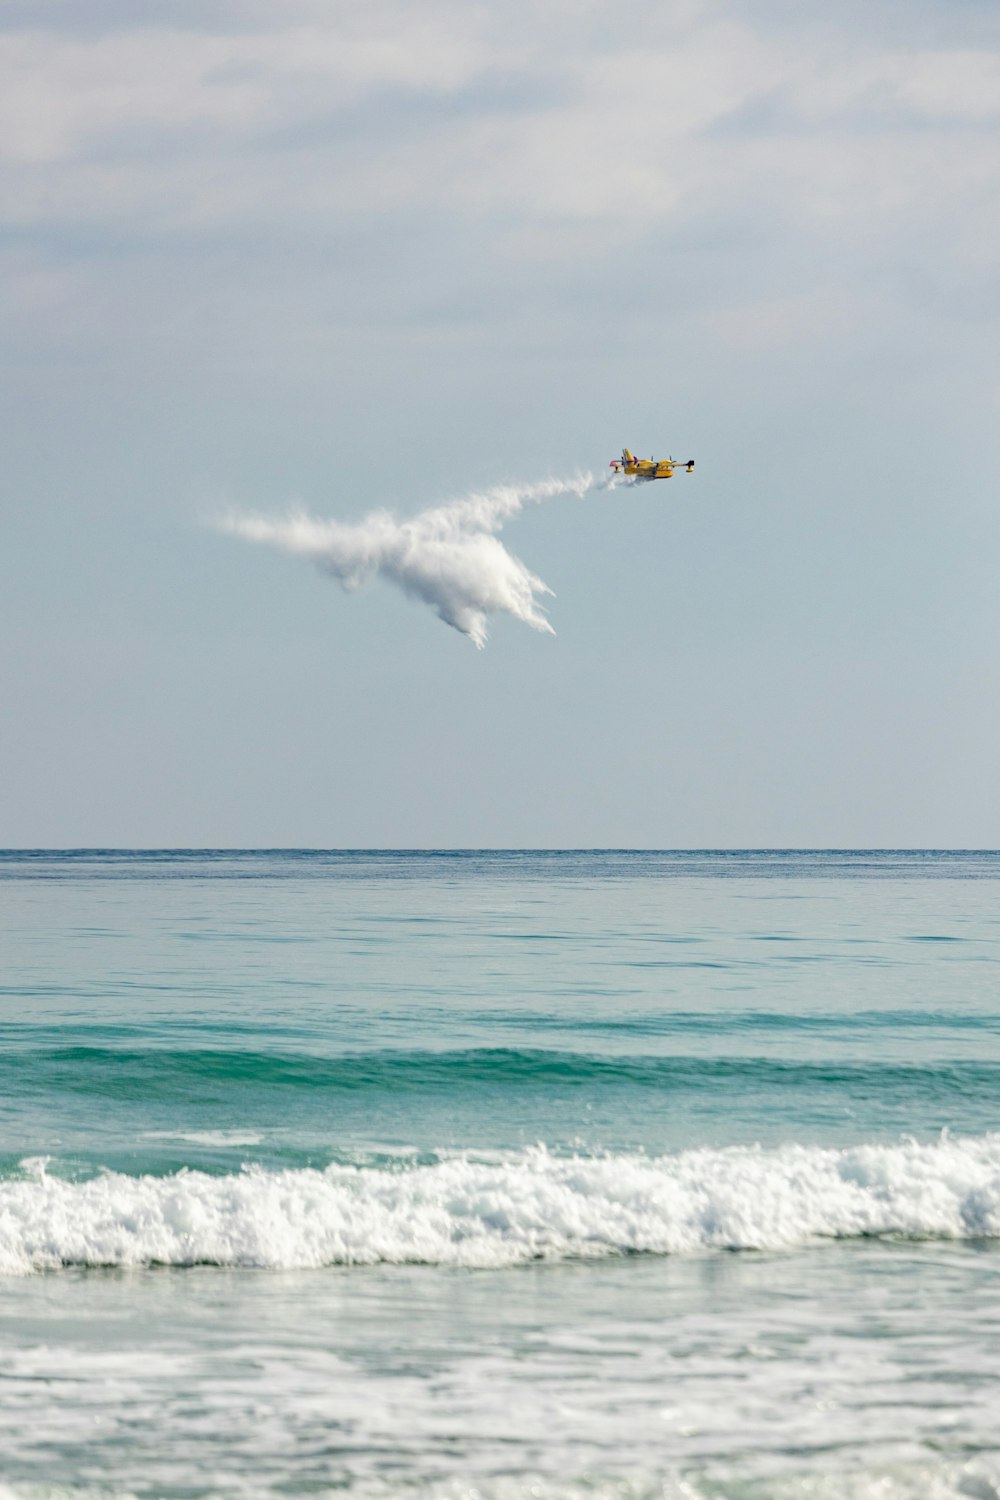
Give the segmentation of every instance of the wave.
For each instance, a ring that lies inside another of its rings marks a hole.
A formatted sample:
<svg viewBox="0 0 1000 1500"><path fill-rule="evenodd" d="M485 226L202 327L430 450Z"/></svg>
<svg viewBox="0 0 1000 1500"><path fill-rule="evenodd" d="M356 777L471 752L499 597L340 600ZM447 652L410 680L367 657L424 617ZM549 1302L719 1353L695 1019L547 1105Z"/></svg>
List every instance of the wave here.
<svg viewBox="0 0 1000 1500"><path fill-rule="evenodd" d="M944 1095L995 1099L999 1079L996 1062L962 1059L907 1064L833 1059L820 1062L751 1057L612 1055L543 1048L493 1048L388 1050L332 1056L301 1051L257 1050L219 1047L105 1046L78 1044L10 1051L8 1092L20 1094L49 1090L114 1099L166 1097L175 1100L211 1081L215 1085L338 1093L381 1091L429 1094L469 1087L540 1088L618 1085L655 1090L699 1089L706 1085L744 1084L775 1089L812 1090L834 1086L869 1094L875 1090L916 1091L922 1098Z"/></svg>
<svg viewBox="0 0 1000 1500"><path fill-rule="evenodd" d="M662 1157L618 1153L595 1157L550 1155L543 1147L486 1157L464 1152L428 1164L402 1160L380 1167L335 1164L325 1169L270 1171L254 1166L223 1177L185 1170L164 1178L107 1172L87 1181L68 1181L48 1173L43 1162L24 1162L21 1178L0 1182L0 1270L11 1274L71 1266L114 1267L209 1265L282 1269L405 1263L490 1269L527 1262L642 1253L667 1256L719 1250L784 1249L820 1240L876 1236L961 1239L1000 1237L1000 1134L979 1138L834 1149L815 1147L700 1149Z"/></svg>

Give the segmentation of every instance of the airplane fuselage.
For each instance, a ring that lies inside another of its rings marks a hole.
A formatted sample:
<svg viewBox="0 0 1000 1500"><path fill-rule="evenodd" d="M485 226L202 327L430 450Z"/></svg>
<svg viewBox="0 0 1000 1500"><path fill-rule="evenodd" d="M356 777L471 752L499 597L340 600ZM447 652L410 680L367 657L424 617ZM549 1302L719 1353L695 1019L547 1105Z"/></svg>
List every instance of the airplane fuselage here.
<svg viewBox="0 0 1000 1500"><path fill-rule="evenodd" d="M665 461L640 460L624 467L625 474L640 480L650 480L673 477L675 466L672 462Z"/></svg>
<svg viewBox="0 0 1000 1500"><path fill-rule="evenodd" d="M633 479L642 480L668 479L672 477L676 468L680 467L688 473L693 472L694 460L681 463L672 459L658 461L654 459L643 460L636 458L626 447L620 459L611 461L611 466L617 473Z"/></svg>

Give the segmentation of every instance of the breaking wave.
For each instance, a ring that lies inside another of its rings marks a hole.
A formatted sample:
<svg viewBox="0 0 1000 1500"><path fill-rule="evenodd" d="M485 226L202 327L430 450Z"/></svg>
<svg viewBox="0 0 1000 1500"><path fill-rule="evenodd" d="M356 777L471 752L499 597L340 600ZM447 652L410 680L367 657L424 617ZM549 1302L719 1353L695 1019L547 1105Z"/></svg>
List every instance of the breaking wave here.
<svg viewBox="0 0 1000 1500"><path fill-rule="evenodd" d="M225 1177L185 1170L164 1178L107 1172L87 1181L67 1181L48 1172L43 1162L23 1162L20 1177L0 1182L0 1269L10 1274L72 1266L108 1267L213 1265L235 1267L290 1268L403 1263L488 1268L539 1260L793 1247L820 1240L879 1236L960 1239L1000 1237L1000 1134L979 1138L834 1149L815 1147L700 1149L657 1158L634 1154L560 1157L538 1148L486 1157L466 1152L420 1164L403 1158L381 1167L337 1164L326 1168L270 1171L251 1166Z"/></svg>

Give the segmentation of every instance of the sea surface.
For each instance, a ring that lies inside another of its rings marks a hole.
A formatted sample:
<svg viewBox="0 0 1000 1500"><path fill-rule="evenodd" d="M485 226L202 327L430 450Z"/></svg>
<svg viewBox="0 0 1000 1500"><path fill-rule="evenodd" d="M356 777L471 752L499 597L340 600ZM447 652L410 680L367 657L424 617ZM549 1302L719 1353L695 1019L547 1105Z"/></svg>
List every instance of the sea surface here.
<svg viewBox="0 0 1000 1500"><path fill-rule="evenodd" d="M1000 1495L1000 854L975 852L377 852L87 851L0 852L0 1497L340 1497L349 1500L996 1500Z"/></svg>

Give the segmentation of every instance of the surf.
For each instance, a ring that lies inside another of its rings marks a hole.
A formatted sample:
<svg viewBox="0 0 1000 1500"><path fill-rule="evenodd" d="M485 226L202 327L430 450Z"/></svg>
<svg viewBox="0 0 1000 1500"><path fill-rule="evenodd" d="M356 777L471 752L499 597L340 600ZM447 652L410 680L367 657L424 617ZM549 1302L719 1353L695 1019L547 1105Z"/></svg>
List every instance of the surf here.
<svg viewBox="0 0 1000 1500"><path fill-rule="evenodd" d="M0 1270L10 1275L68 1267L213 1266L282 1269L389 1264L417 1264L487 1269L543 1260L591 1259L618 1255L686 1255L719 1251L782 1250L826 1241L878 1237L961 1240L1000 1238L1000 1134L980 1138L874 1144L847 1149L800 1145L691 1150L655 1158L639 1153L555 1155L541 1146L501 1153L454 1152L429 1162L402 1157L376 1167L345 1164L275 1171L252 1165L220 1177L186 1169L163 1177L109 1172L75 1182L52 1174L44 1160L23 1162L19 1178L0 1183Z"/></svg>

